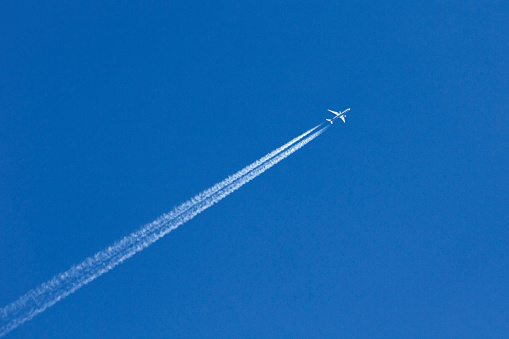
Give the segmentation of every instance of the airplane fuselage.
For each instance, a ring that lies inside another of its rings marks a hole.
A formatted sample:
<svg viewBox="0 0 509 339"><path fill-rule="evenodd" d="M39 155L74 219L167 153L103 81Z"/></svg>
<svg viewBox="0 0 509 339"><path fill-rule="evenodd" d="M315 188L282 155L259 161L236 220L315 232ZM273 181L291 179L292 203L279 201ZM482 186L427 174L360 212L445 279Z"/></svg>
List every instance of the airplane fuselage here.
<svg viewBox="0 0 509 339"><path fill-rule="evenodd" d="M339 115L331 119L325 119L331 123L329 124L333 124L333 123L336 119L340 117Z"/></svg>

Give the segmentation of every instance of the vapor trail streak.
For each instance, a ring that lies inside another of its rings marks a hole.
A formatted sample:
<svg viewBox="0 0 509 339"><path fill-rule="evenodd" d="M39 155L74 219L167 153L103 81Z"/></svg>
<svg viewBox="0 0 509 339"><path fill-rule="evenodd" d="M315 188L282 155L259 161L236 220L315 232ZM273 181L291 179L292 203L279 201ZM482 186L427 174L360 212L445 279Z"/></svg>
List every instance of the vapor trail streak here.
<svg viewBox="0 0 509 339"><path fill-rule="evenodd" d="M315 132L321 125L318 125L236 173L165 214L115 243L111 246L86 259L81 263L72 267L68 270L55 276L50 280L25 294L16 301L0 309L0 337L4 335L53 305L137 253L178 227L221 200L311 141L324 132L329 126L322 128Z"/></svg>
<svg viewBox="0 0 509 339"><path fill-rule="evenodd" d="M322 125L318 125L313 128L293 139L287 143L273 151L251 164L220 182L192 198L175 209L174 211L178 210L181 211L185 210L196 203L201 201L207 198L214 193L238 179L269 159L287 149L291 146L298 141L302 139L314 131Z"/></svg>

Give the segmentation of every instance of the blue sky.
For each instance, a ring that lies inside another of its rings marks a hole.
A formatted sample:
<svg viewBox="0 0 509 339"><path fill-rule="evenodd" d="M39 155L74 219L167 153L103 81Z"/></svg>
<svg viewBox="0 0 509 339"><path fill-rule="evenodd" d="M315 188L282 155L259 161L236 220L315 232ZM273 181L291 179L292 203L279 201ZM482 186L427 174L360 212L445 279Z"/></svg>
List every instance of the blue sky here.
<svg viewBox="0 0 509 339"><path fill-rule="evenodd" d="M335 124L313 142L232 195L107 274L10 333L9 337L83 338L108 337L498 337L509 336L508 191L508 11L501 1L428 1L423 4L405 1L239 2L99 2L78 3L6 1L0 14L0 306L6 305L46 280L93 254L329 117L328 109L352 108L345 124Z"/></svg>

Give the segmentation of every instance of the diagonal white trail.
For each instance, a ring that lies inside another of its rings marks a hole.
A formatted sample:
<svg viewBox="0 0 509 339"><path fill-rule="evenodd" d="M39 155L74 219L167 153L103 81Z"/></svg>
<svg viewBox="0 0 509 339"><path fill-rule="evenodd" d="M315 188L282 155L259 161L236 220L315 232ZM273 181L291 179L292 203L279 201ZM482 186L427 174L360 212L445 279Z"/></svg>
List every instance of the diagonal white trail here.
<svg viewBox="0 0 509 339"><path fill-rule="evenodd" d="M182 211L185 210L196 203L201 201L207 198L214 193L238 179L269 159L280 153L285 150L317 129L323 125L318 125L313 128L293 139L287 143L273 151L251 164L208 189L197 195L186 202L182 204L173 211L172 212Z"/></svg>
<svg viewBox="0 0 509 339"><path fill-rule="evenodd" d="M329 126L322 128L315 132L321 125L320 124L236 173L184 203L173 210L122 239L111 246L86 259L81 263L72 267L66 271L57 275L47 282L30 291L16 301L0 309L0 337L6 334L43 311L134 255L178 227L221 200L236 190L308 143L324 132Z"/></svg>

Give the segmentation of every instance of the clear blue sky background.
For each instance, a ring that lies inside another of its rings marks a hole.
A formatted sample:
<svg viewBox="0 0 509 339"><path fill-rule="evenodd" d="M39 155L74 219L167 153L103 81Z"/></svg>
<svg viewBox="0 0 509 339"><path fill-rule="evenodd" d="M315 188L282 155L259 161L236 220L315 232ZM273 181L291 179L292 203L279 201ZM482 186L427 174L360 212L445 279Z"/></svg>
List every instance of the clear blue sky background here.
<svg viewBox="0 0 509 339"><path fill-rule="evenodd" d="M331 116L325 109L353 108L345 124L336 124L316 140L234 194L131 259L9 334L12 338L239 337L504 337L509 335L508 129L509 85L508 8L505 1L319 1L245 1L113 2L2 1L0 18L0 303L2 307L36 286L101 249Z"/></svg>

